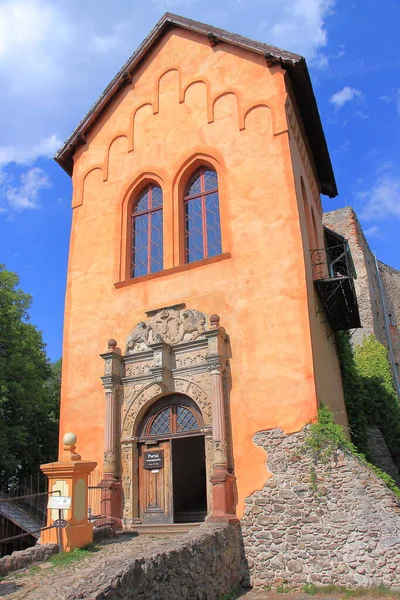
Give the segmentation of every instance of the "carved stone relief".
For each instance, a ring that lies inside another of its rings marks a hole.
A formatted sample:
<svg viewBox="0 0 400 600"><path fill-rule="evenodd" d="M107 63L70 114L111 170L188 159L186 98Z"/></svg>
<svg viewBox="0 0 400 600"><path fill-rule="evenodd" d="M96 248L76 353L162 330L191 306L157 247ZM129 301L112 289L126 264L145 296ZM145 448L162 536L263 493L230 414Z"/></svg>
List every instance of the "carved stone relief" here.
<svg viewBox="0 0 400 600"><path fill-rule="evenodd" d="M204 363L206 358L207 350L201 350L197 352L190 351L192 352L179 353L175 354L175 360L176 368L180 368L190 366L198 365Z"/></svg>
<svg viewBox="0 0 400 600"><path fill-rule="evenodd" d="M120 423L121 442L119 455L124 503L123 516L128 521L138 516L138 439L136 438L138 426L147 409L158 399L171 393L182 393L191 398L200 409L204 419L207 480L207 493L209 512L212 506L212 487L210 480L214 465L226 454L226 447L217 448L212 433L212 392L210 362L216 362L224 368L226 362L225 349L226 332L214 328L206 329L206 318L204 314L194 309L183 309L182 306L166 308L149 315L149 319L138 324L128 337L125 355L121 356L124 377L122 381L120 403L121 410ZM225 383L225 405L228 410L229 392ZM114 460L111 456L105 460Z"/></svg>
<svg viewBox="0 0 400 600"><path fill-rule="evenodd" d="M162 341L172 345L182 342L194 341L205 333L206 318L204 314L194 309L185 309L167 308L159 311L150 318L148 322L141 322L137 325L129 336L127 342L126 353L134 353L142 351L152 344Z"/></svg>
<svg viewBox="0 0 400 600"><path fill-rule="evenodd" d="M162 388L156 383L151 383L151 384L142 388L143 389L136 390L130 386L127 386L127 394L129 398L128 404L124 397L124 401L125 407L121 435L122 433L122 439L132 437L138 414L143 406L162 393Z"/></svg>
<svg viewBox="0 0 400 600"><path fill-rule="evenodd" d="M132 457L132 444L128 445L123 445L121 454L122 470L122 479L123 501L123 514L124 518L132 516L132 506L133 508L132 499L132 476L133 472Z"/></svg>
<svg viewBox="0 0 400 600"><path fill-rule="evenodd" d="M212 409L210 391L210 386L206 380L209 376L201 374L193 381L189 381L186 379L175 379L174 384L175 390L188 395L194 400L201 410L205 424L210 424L211 422Z"/></svg>
<svg viewBox="0 0 400 600"><path fill-rule="evenodd" d="M153 364L149 361L145 362L141 362L125 363L125 377L137 377L143 375L148 375L150 372L150 368Z"/></svg>

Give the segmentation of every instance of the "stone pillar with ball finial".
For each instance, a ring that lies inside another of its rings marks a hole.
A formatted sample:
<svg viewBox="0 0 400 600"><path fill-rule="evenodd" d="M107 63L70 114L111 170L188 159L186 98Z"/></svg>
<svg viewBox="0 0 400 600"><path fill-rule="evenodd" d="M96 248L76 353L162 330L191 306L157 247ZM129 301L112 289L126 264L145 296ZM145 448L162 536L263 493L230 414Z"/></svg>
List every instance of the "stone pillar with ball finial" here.
<svg viewBox="0 0 400 600"><path fill-rule="evenodd" d="M119 410L118 393L122 384L121 378L123 367L121 352L114 338L107 341L107 352L100 355L105 361L104 375L102 381L105 393L104 447L103 479L100 484L102 490L101 513L104 520L115 528L121 528L122 504L122 492L120 475L118 434L119 424Z"/></svg>
<svg viewBox="0 0 400 600"><path fill-rule="evenodd" d="M49 498L66 498L68 509L61 510L62 538L62 547L65 552L87 545L93 541L93 524L88 522L88 481L89 475L97 466L97 462L87 461L82 461L76 450L77 437L73 432L67 432L63 438L63 451L59 461L41 465L41 469L48 479ZM41 543L55 542L60 544L59 535L59 528L53 525L60 517L60 510L56 508L49 508L47 514L47 525L50 529L43 529L41 533Z"/></svg>
<svg viewBox="0 0 400 600"><path fill-rule="evenodd" d="M206 519L210 521L236 521L235 508L235 486L236 478L228 469L228 456L226 426L226 412L223 373L226 367L226 348L227 336L225 331L220 325L220 317L216 313L209 317L210 326L205 335L208 341L208 351L206 359L208 363L211 379L212 415L212 425L214 452L213 472L210 479L212 484L213 502L212 514Z"/></svg>

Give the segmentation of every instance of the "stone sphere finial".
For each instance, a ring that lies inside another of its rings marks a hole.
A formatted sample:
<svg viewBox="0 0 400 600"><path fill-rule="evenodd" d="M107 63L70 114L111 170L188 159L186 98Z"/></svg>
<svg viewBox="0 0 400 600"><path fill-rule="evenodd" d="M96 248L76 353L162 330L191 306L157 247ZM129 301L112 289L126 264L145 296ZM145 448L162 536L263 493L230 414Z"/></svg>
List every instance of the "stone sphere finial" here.
<svg viewBox="0 0 400 600"><path fill-rule="evenodd" d="M215 329L220 327L220 316L216 314L212 314L209 319L210 323L210 327Z"/></svg>
<svg viewBox="0 0 400 600"><path fill-rule="evenodd" d="M116 340L112 338L113 339L109 339L107 343L108 349L111 351L115 351L115 349L117 346L117 342Z"/></svg>
<svg viewBox="0 0 400 600"><path fill-rule="evenodd" d="M81 456L76 453L76 447L77 437L73 432L68 432L63 436L64 452L67 452L66 456L70 458L70 460L75 461L81 460Z"/></svg>
<svg viewBox="0 0 400 600"><path fill-rule="evenodd" d="M77 436L73 433L71 432L67 432L63 437L63 441L64 445L69 447L71 446L75 446L77 441Z"/></svg>

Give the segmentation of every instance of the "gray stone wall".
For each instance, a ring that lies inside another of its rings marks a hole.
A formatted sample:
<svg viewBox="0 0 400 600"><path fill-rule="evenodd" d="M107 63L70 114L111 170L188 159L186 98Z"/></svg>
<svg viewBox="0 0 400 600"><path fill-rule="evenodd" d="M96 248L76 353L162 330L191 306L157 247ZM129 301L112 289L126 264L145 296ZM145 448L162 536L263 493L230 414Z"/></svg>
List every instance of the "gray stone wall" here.
<svg viewBox="0 0 400 600"><path fill-rule="evenodd" d="M385 441L380 430L376 427L368 427L368 444L369 450L373 463L392 477L399 486L400 484L400 477L398 469L395 464Z"/></svg>
<svg viewBox="0 0 400 600"><path fill-rule="evenodd" d="M53 543L38 545L20 551L16 551L9 555L0 558L0 576L4 576L8 573L16 570L25 568L31 565L46 561L53 555L57 553L59 549L57 544Z"/></svg>
<svg viewBox="0 0 400 600"><path fill-rule="evenodd" d="M306 582L321 584L334 584L350 587L379 586L400 587L400 518L397 498L370 470L353 457L339 452L335 461L328 465L317 465L317 494L311 487L312 458L303 452L306 430L288 436L278 429L258 433L254 438L255 443L267 450L269 471L273 474L262 490L256 492L246 500L246 507L242 523L243 540L252 584L275 586L284 581L293 586L299 586Z"/></svg>
<svg viewBox="0 0 400 600"><path fill-rule="evenodd" d="M381 343L388 346L384 317L384 310L382 305L374 256L370 249L357 217L352 207L347 207L323 214L323 224L344 237L348 240L357 274L355 286L360 313L362 329L357 329L352 339L355 344L360 344L365 336L374 334Z"/></svg>
<svg viewBox="0 0 400 600"><path fill-rule="evenodd" d="M171 539L170 547L157 554L150 553L121 561L120 557L109 561L99 569L88 576L84 585L70 591L65 600L118 600L122 598L132 600L152 600L159 598L165 600L216 600L239 586L241 578L241 563L242 557L240 527L238 523L229 525L205 523L184 536Z"/></svg>
<svg viewBox="0 0 400 600"><path fill-rule="evenodd" d="M384 290L384 294L387 310L392 316L389 327L395 361L398 367L398 374L400 379L400 373L399 369L400 361L400 271L397 270L381 262L378 263Z"/></svg>

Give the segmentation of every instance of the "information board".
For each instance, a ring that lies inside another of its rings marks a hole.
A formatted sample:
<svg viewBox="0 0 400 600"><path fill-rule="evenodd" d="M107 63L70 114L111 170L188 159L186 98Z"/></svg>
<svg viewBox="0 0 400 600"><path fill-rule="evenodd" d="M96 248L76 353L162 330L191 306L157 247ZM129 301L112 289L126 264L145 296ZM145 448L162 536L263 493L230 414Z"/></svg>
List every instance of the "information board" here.
<svg viewBox="0 0 400 600"><path fill-rule="evenodd" d="M71 505L71 497L59 496L50 496L47 507L49 509L53 509L66 510L70 509Z"/></svg>
<svg viewBox="0 0 400 600"><path fill-rule="evenodd" d="M144 451L144 469L158 469L163 468L164 464L164 454L163 450L154 450L150 451Z"/></svg>

